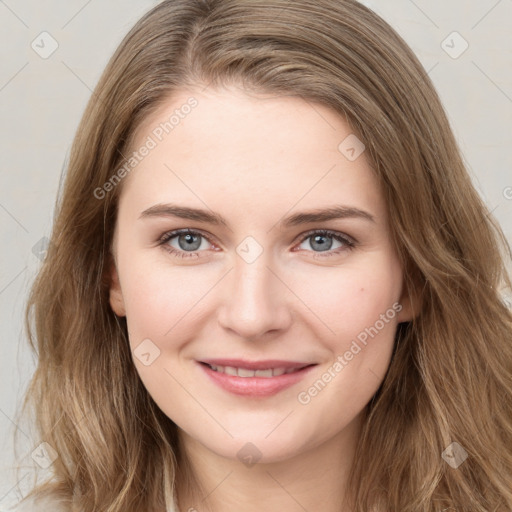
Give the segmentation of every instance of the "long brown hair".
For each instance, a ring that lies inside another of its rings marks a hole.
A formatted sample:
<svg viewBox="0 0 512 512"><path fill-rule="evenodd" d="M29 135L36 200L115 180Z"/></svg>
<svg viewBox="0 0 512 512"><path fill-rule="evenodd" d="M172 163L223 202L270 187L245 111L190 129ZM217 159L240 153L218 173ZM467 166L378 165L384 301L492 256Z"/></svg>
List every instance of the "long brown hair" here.
<svg viewBox="0 0 512 512"><path fill-rule="evenodd" d="M381 387L368 405L349 485L354 511L432 512L450 508L483 512L512 509L512 315L500 298L500 288L512 286L503 261L511 252L503 233L472 185L439 98L425 70L400 36L377 15L354 0L165 0L146 14L129 32L109 62L86 108L72 147L65 183L57 207L50 247L27 302L26 327L38 364L23 405L34 410L40 437L59 454L52 466L53 479L34 489L34 495L46 493L61 497L74 510L120 512L172 509L176 479L185 474L187 461L180 458L175 425L155 404L139 379L131 358L125 319L117 317L110 308L108 297L112 237L122 184L104 188L131 155L134 132L144 119L176 91L187 87L237 85L249 91L295 96L330 107L343 116L366 146L366 154L385 195L392 233L411 294L421 295L421 309L413 321L398 326L392 361ZM455 469L442 455L455 441L466 451L467 459Z"/></svg>

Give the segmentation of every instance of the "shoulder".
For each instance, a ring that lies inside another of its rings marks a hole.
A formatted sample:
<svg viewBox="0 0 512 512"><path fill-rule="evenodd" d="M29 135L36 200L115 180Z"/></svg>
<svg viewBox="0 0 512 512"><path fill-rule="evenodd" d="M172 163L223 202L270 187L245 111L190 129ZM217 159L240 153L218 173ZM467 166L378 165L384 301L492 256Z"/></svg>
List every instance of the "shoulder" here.
<svg viewBox="0 0 512 512"><path fill-rule="evenodd" d="M56 512L69 512L69 508L60 500L54 497L42 496L44 497L38 496L34 497L30 496L21 501L6 512L45 512L49 511Z"/></svg>

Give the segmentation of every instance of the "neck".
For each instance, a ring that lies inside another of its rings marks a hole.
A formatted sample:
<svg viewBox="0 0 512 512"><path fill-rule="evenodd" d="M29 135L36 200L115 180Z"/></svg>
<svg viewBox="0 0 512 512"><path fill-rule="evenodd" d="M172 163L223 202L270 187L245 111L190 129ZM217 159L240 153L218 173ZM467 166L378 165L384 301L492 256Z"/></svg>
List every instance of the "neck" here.
<svg viewBox="0 0 512 512"><path fill-rule="evenodd" d="M220 456L195 440L180 429L179 434L181 452L186 463L188 476L177 480L177 493L180 512L238 512L242 505L244 512L259 512L263 510L270 512L303 512L307 510L322 510L322 512L350 512L344 503L346 498L346 484L353 461L361 425L361 414L353 422L321 445L301 451L290 459L247 466L236 460Z"/></svg>

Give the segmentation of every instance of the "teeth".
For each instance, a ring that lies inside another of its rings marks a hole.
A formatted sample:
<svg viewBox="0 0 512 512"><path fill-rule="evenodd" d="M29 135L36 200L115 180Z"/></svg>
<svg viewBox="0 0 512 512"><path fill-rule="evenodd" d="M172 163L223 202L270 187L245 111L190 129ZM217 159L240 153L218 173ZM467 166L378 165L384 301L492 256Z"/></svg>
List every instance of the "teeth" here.
<svg viewBox="0 0 512 512"><path fill-rule="evenodd" d="M254 375L257 377L272 377L273 375L273 371L272 369L268 369L266 370L258 370L254 372Z"/></svg>
<svg viewBox="0 0 512 512"><path fill-rule="evenodd" d="M209 365L212 370L234 376L243 377L258 377L269 378L295 372L298 369L292 368L287 369L283 368L273 368L261 370L252 370L244 368L238 368L227 366L221 366Z"/></svg>
<svg viewBox="0 0 512 512"><path fill-rule="evenodd" d="M255 375L255 371L247 369L242 368L238 368L237 371L237 375L240 377L254 377Z"/></svg>

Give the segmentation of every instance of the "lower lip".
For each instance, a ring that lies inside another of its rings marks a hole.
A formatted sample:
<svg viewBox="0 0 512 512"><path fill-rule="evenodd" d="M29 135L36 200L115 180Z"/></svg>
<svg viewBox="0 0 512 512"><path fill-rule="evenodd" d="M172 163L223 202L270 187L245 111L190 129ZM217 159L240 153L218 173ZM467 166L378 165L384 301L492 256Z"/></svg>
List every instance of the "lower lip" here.
<svg viewBox="0 0 512 512"><path fill-rule="evenodd" d="M218 372L213 370L207 365L203 363L198 363L202 369L211 380L225 390L235 394L250 397L268 397L274 395L283 390L294 385L304 378L315 365L312 365L288 374L268 378L262 377L240 377Z"/></svg>

